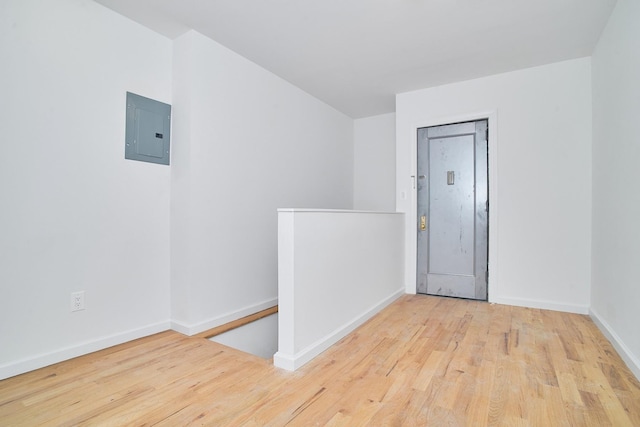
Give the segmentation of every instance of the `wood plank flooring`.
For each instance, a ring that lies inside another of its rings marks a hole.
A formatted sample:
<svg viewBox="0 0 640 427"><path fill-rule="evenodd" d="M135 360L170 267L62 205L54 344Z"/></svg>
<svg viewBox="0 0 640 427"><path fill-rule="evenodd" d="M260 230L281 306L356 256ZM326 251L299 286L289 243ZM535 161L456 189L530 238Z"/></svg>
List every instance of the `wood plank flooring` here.
<svg viewBox="0 0 640 427"><path fill-rule="evenodd" d="M640 426L640 384L587 316L443 298L406 295L294 374L274 367L271 362L198 337L188 337L169 331L4 380L0 382L0 426L156 426L210 425L215 426L569 426Z"/></svg>

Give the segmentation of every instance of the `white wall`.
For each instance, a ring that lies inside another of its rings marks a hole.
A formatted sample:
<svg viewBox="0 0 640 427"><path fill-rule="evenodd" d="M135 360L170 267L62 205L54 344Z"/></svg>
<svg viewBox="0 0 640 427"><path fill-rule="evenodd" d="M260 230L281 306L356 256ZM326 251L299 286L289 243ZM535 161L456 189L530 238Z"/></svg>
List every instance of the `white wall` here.
<svg viewBox="0 0 640 427"><path fill-rule="evenodd" d="M172 256L171 272L172 292L172 315L176 329L188 333L194 333L275 304L277 300L277 207L351 208L353 197L353 120L197 32L190 31L174 42L174 110L184 112L174 114L174 142L173 146L171 222Z"/></svg>
<svg viewBox="0 0 640 427"><path fill-rule="evenodd" d="M171 41L160 36L89 0L7 0L0 2L0 147L0 340L0 378L168 328L169 324L169 167L124 160L126 90L171 103ZM86 290L86 311L70 313L70 292Z"/></svg>
<svg viewBox="0 0 640 427"><path fill-rule="evenodd" d="M391 113L354 120L354 209L363 210L394 211L395 207L395 119L395 113Z"/></svg>
<svg viewBox="0 0 640 427"><path fill-rule="evenodd" d="M416 128L484 117L490 118L490 189L489 300L496 302L586 313L590 303L591 155L591 104L590 59L585 58L397 95L397 209L408 213L406 233L407 250L406 283L408 292L415 292L415 196L411 175L415 175L415 160Z"/></svg>
<svg viewBox="0 0 640 427"><path fill-rule="evenodd" d="M637 186L640 181L640 140L637 129L640 112L640 39L640 2L633 0L619 0L595 50L592 58L593 76L593 232L591 309L593 317L605 331L636 376L640 378L640 334L637 329L640 324L640 289L637 270L640 257L640 193Z"/></svg>
<svg viewBox="0 0 640 427"><path fill-rule="evenodd" d="M285 369L295 370L338 341L404 293L403 276L403 236L404 214L375 212L280 209L278 217L278 233L279 317L278 350L274 357L274 365Z"/></svg>
<svg viewBox="0 0 640 427"><path fill-rule="evenodd" d="M277 350L278 342L278 314L276 313L252 322L211 337L209 340L215 342L267 359L272 359Z"/></svg>

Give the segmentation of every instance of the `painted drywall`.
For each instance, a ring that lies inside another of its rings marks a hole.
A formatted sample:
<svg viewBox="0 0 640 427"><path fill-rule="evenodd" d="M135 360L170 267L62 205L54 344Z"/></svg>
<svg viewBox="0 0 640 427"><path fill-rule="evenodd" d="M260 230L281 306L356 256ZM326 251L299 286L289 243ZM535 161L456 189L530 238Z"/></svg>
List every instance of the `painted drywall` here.
<svg viewBox="0 0 640 427"><path fill-rule="evenodd" d="M640 378L640 334L637 329L640 324L640 292L637 270L640 253L640 198L638 190L640 179L640 169L637 162L640 157L640 141L637 130L637 123L640 116L640 28L640 3L633 0L619 0L592 56L593 108L593 229L591 311L594 318L607 334L636 376Z"/></svg>
<svg viewBox="0 0 640 427"><path fill-rule="evenodd" d="M397 210L407 213L406 241L407 259L405 268L407 292L415 292L415 194L412 177L415 173L416 131L418 127L489 117L490 207L489 275L489 301L586 313L590 304L591 216L591 78L590 58L578 59L464 82L397 95Z"/></svg>
<svg viewBox="0 0 640 427"><path fill-rule="evenodd" d="M280 209L278 216L279 330L278 337L278 351L274 357L274 365L289 370L297 369L338 341L404 293L403 262L403 237L404 215L397 213L295 209Z"/></svg>
<svg viewBox="0 0 640 427"><path fill-rule="evenodd" d="M395 211L395 119L395 113L391 113L354 120L354 210Z"/></svg>
<svg viewBox="0 0 640 427"><path fill-rule="evenodd" d="M0 122L1 136L0 180L0 378L8 376L151 333L169 328L169 167L124 159L126 90L171 104L171 41L89 0L9 0L0 2ZM84 289L86 310L70 313L70 293Z"/></svg>
<svg viewBox="0 0 640 427"><path fill-rule="evenodd" d="M210 338L210 341L216 342L266 359L271 359L277 351L278 341L278 314L276 313L233 329Z"/></svg>
<svg viewBox="0 0 640 427"><path fill-rule="evenodd" d="M353 202L353 120L251 62L192 30L174 41L174 127L171 202L171 250L172 316L175 328L185 333L194 333L275 304L277 300L277 208L285 206L350 209Z"/></svg>

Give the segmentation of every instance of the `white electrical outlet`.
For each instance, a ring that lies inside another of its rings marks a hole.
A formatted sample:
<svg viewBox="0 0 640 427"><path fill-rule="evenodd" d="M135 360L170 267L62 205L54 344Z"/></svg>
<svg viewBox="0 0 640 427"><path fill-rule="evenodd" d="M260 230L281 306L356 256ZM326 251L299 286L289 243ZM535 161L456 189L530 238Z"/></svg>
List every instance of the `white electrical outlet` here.
<svg viewBox="0 0 640 427"><path fill-rule="evenodd" d="M75 292L71 293L71 312L83 310L85 309L84 291L77 291L79 292Z"/></svg>

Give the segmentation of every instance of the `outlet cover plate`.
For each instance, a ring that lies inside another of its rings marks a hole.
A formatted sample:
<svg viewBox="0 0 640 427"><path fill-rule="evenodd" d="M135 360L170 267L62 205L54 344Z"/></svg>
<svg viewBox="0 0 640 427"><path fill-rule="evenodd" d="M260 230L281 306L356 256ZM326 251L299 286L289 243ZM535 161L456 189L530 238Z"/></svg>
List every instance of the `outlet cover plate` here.
<svg viewBox="0 0 640 427"><path fill-rule="evenodd" d="M84 291L77 291L79 292L75 292L71 293L71 310L72 312L84 310L85 308Z"/></svg>

